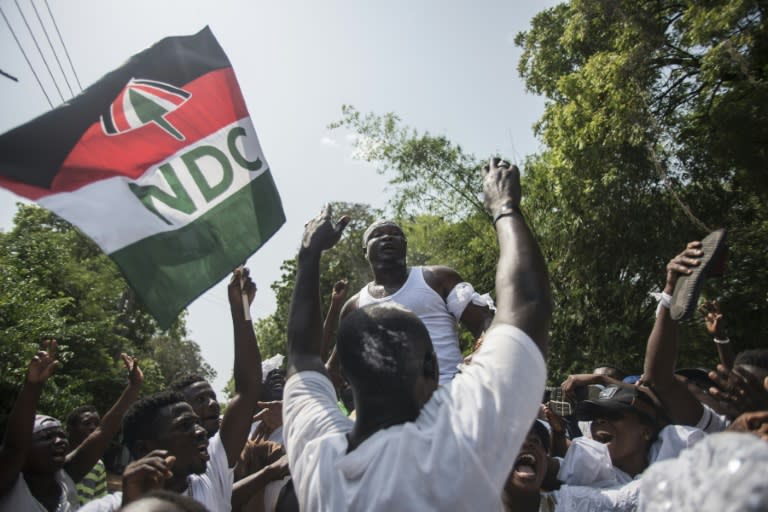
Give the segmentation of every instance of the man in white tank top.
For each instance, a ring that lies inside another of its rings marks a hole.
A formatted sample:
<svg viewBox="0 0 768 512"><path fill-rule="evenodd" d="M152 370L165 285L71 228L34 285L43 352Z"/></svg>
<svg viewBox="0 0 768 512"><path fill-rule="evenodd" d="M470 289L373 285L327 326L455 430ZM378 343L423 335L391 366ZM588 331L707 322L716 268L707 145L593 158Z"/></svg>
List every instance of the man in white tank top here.
<svg viewBox="0 0 768 512"><path fill-rule="evenodd" d="M458 320L477 338L487 329L493 318L493 303L488 295L482 296L476 293L469 283L465 283L455 270L444 266L407 267L406 262L407 242L401 227L390 220L379 220L368 227L363 236L363 247L375 278L346 302L341 314L342 319L355 310L372 303L394 302L403 306L415 313L428 329L438 360L440 385L452 379L463 359L459 345L457 325Z"/></svg>

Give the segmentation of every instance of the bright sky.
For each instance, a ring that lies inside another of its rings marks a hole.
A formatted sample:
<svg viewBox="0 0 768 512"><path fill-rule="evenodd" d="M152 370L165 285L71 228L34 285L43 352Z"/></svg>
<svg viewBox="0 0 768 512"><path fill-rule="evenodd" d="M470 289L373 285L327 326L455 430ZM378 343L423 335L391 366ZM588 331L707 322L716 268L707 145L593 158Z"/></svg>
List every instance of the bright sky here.
<svg viewBox="0 0 768 512"><path fill-rule="evenodd" d="M390 0L386 2L359 2L338 0L269 2L265 1L117 0L47 0L84 88L135 54L167 36L192 34L209 24L232 63L284 206L287 222L265 246L247 261L259 289L252 310L255 319L274 312L275 300L269 285L279 278L281 261L295 256L305 221L317 213L324 202L335 200L362 202L383 208L387 198L386 181L372 166L352 160L347 133L327 130L326 125L340 118L341 104L351 104L363 112L396 112L405 123L419 130L444 135L479 157L499 153L517 162L539 149L531 128L543 111L543 99L526 93L515 69L521 52L512 43L516 33L527 28L534 14L557 3L552 0L519 1L499 0ZM233 357L231 327L224 280L190 305L188 323L191 338L200 344L204 358L219 372L214 387L221 391L231 373ZM28 121L50 108L4 21L0 25L0 70L20 78L18 83L0 76L0 133ZM0 0L0 4L55 106L62 102L17 8L18 2L66 98L70 97L32 6L37 7L71 83L75 84L43 0ZM9 230L19 197L0 189L0 229Z"/></svg>

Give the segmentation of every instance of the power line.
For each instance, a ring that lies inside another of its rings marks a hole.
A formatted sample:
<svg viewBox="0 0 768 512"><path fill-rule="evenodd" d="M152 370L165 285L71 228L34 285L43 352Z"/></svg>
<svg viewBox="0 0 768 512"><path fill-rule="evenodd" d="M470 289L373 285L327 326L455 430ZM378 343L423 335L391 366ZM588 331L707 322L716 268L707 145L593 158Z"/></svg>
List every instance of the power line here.
<svg viewBox="0 0 768 512"><path fill-rule="evenodd" d="M4 19L20 50L31 70L40 88L49 104L52 109L53 105L38 76L34 69L21 44L18 38L13 30L11 25L2 8L0 8L0 13Z"/></svg>
<svg viewBox="0 0 768 512"><path fill-rule="evenodd" d="M76 71L71 59L66 45L60 32L52 12L48 3L48 0L44 0L45 4L50 16L54 26L58 35L66 56L74 75L81 93L83 89Z"/></svg>
<svg viewBox="0 0 768 512"><path fill-rule="evenodd" d="M14 0L15 3L24 23L25 24L47 70L51 79L53 82L62 102L64 102L64 98L44 55L28 22L18 2L18 0Z"/></svg>
<svg viewBox="0 0 768 512"><path fill-rule="evenodd" d="M16 82L18 82L18 78L0 69L0 75L2 75Z"/></svg>
<svg viewBox="0 0 768 512"><path fill-rule="evenodd" d="M42 29L44 34L53 54L67 86L70 92L70 96L75 96L66 74L60 61L43 22L39 13L34 3L34 0L30 0L30 2Z"/></svg>

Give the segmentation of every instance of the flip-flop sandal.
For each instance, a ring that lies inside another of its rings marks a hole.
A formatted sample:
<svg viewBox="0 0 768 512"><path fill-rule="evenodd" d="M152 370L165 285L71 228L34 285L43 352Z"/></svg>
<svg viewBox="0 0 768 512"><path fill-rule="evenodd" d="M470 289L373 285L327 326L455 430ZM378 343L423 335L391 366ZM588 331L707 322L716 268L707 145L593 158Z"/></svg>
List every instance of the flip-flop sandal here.
<svg viewBox="0 0 768 512"><path fill-rule="evenodd" d="M673 293L670 308L670 315L673 320L680 320L689 318L695 309L705 278L717 272L722 272L722 266L726 250L726 229L720 229L711 233L701 241L703 254L700 265L694 268L691 274L678 277Z"/></svg>

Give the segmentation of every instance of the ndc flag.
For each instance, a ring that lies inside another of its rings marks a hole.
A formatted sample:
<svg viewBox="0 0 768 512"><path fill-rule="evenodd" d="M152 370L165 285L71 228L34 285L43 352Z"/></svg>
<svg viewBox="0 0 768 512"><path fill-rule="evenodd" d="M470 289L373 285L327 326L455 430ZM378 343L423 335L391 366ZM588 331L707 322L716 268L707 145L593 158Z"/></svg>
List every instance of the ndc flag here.
<svg viewBox="0 0 768 512"><path fill-rule="evenodd" d="M168 327L184 307L230 272L269 239L285 221L281 202L253 127L231 64L207 26L195 36L166 38L134 57L72 100L30 122L0 136L0 185L45 207L78 227L116 261L131 286L163 328Z"/></svg>

